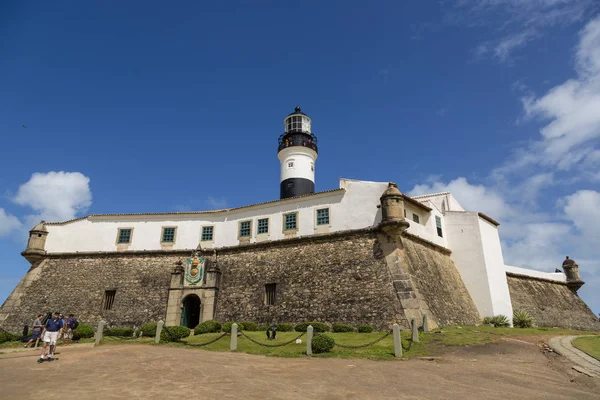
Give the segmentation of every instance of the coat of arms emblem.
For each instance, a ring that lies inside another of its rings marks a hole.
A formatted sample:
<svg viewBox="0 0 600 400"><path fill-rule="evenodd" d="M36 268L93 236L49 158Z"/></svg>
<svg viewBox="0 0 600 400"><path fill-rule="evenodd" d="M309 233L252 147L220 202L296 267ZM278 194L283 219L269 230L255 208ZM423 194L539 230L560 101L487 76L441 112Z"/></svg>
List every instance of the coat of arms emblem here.
<svg viewBox="0 0 600 400"><path fill-rule="evenodd" d="M199 257L195 253L192 258L186 259L185 280L190 284L195 285L202 280L205 261L204 257Z"/></svg>

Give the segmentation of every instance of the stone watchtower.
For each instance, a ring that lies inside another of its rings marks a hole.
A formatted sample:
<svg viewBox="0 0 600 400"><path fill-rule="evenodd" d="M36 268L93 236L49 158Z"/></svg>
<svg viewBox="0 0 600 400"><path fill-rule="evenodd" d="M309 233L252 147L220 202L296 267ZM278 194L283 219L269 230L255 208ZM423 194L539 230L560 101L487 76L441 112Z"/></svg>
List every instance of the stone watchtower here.
<svg viewBox="0 0 600 400"><path fill-rule="evenodd" d="M49 233L45 225L45 221L42 221L30 230L28 242L26 250L20 254L27 259L32 265L32 266L36 266L46 255L45 246L47 237Z"/></svg>
<svg viewBox="0 0 600 400"><path fill-rule="evenodd" d="M409 227L409 223L405 220L404 213L404 199L402 194L395 183L390 182L387 189L384 192L380 198L380 207L382 211L382 220L379 226L384 231L392 236L398 235L403 231Z"/></svg>
<svg viewBox="0 0 600 400"><path fill-rule="evenodd" d="M579 288L584 285L585 282L581 279L578 269L578 264L567 256L565 260L562 265L563 270L566 276L567 285L572 291L576 293Z"/></svg>
<svg viewBox="0 0 600 400"><path fill-rule="evenodd" d="M311 133L311 127L312 121L306 114L302 112L300 107L296 107L294 112L288 115L284 121L284 133L279 137L278 144L278 157L280 161L280 199L282 199L314 193L315 189L315 163L318 156L317 137Z"/></svg>

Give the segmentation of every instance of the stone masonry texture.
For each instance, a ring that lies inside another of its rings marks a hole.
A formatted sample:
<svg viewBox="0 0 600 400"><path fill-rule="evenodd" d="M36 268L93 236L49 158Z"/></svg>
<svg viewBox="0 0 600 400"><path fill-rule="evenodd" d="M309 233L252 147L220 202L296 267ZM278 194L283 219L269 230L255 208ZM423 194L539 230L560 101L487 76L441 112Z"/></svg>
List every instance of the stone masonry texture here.
<svg viewBox="0 0 600 400"><path fill-rule="evenodd" d="M558 327L583 330L600 331L600 323L598 319L581 298L573 292L564 284L538 279L534 279L518 275L507 275L513 309L525 310L532 316L536 325L547 327Z"/></svg>
<svg viewBox="0 0 600 400"><path fill-rule="evenodd" d="M402 304L407 302L398 293L403 293L418 300L417 308L429 314L431 319L441 325L458 323L463 324L478 323L479 316L447 252L409 236L403 236L404 250L400 250L403 274L402 279L394 281L378 240L382 236L373 229L245 245L218 250L218 266L222 272L217 298L216 317L220 322L250 320L258 323L320 321L330 323L368 324L387 329L395 322L407 327L407 316ZM66 313L75 313L82 322L94 324L103 319L111 326L135 326L165 318L172 271L178 258L188 256L189 252L156 251L150 252L75 254L51 255L38 266L32 268L6 301L0 312L0 327L17 332L38 313L57 310ZM265 305L265 284L276 283L276 300L274 305ZM112 310L102 310L105 290L116 290Z"/></svg>

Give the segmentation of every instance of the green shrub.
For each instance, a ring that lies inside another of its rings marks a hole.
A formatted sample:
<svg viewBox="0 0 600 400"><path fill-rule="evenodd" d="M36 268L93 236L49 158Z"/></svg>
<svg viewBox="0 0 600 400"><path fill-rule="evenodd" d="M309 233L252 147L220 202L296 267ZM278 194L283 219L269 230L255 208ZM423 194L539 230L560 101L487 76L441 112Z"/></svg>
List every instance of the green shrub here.
<svg viewBox="0 0 600 400"><path fill-rule="evenodd" d="M333 324L332 329L333 332L339 332L337 333L344 332L354 332L354 327L350 325L346 324L343 324L339 323L340 324Z"/></svg>
<svg viewBox="0 0 600 400"><path fill-rule="evenodd" d="M277 324L277 330L281 332L289 332L294 331L294 325L290 323L279 323L281 324Z"/></svg>
<svg viewBox="0 0 600 400"><path fill-rule="evenodd" d="M73 329L73 338L74 340L78 340L84 338L90 338L94 336L94 331L93 327L87 324L80 323L74 331Z"/></svg>
<svg viewBox="0 0 600 400"><path fill-rule="evenodd" d="M332 350L335 344L334 339L328 336L322 335L315 335L312 340L312 350L315 354L328 352Z"/></svg>
<svg viewBox="0 0 600 400"><path fill-rule="evenodd" d="M222 327L222 331L225 332L229 333L231 332L231 328L234 322L225 322ZM244 329L244 325L242 324L243 323L237 322L238 327L238 331L239 329L243 330Z"/></svg>
<svg viewBox="0 0 600 400"><path fill-rule="evenodd" d="M3 343L13 341L17 341L21 339L21 335L14 334L9 332L0 332L0 343Z"/></svg>
<svg viewBox="0 0 600 400"><path fill-rule="evenodd" d="M372 326L368 324L358 325L358 332L361 333L369 333L373 332L374 329L373 326Z"/></svg>
<svg viewBox="0 0 600 400"><path fill-rule="evenodd" d="M218 322L214 320L207 320L209 321L205 321L198 325L194 328L194 332L196 335L201 334L219 332L221 329L221 324Z"/></svg>
<svg viewBox="0 0 600 400"><path fill-rule="evenodd" d="M156 322L148 322L140 327L140 331L142 332L143 337L155 337L156 334L157 324Z"/></svg>
<svg viewBox="0 0 600 400"><path fill-rule="evenodd" d="M265 331L273 324L259 324L257 328L258 331Z"/></svg>
<svg viewBox="0 0 600 400"><path fill-rule="evenodd" d="M258 329L258 327L256 323L249 321L243 321L237 324L243 326L243 330L248 331L257 331Z"/></svg>
<svg viewBox="0 0 600 400"><path fill-rule="evenodd" d="M522 310L518 310L516 308L513 312L513 326L519 328L529 328L533 327L533 319L529 314L528 312Z"/></svg>
<svg viewBox="0 0 600 400"><path fill-rule="evenodd" d="M320 322L304 322L306 323L301 323L295 326L295 330L298 332L306 332L309 325L312 325L314 332L328 332L330 329L328 325L324 323Z"/></svg>
<svg viewBox="0 0 600 400"><path fill-rule="evenodd" d="M508 319L505 315L497 315L493 317L492 317L490 323L494 325L494 327L509 327L510 323Z"/></svg>
<svg viewBox="0 0 600 400"><path fill-rule="evenodd" d="M134 328L108 328L110 329L105 329L103 333L104 336L111 336L128 337L132 337L134 332Z"/></svg>
<svg viewBox="0 0 600 400"><path fill-rule="evenodd" d="M179 340L188 337L190 334L190 328L183 326L166 326L170 333L170 335L164 328L161 332L160 339L161 342L171 342Z"/></svg>
<svg viewBox="0 0 600 400"><path fill-rule="evenodd" d="M493 317L485 317L482 322L484 325L488 325L492 324L492 321Z"/></svg>

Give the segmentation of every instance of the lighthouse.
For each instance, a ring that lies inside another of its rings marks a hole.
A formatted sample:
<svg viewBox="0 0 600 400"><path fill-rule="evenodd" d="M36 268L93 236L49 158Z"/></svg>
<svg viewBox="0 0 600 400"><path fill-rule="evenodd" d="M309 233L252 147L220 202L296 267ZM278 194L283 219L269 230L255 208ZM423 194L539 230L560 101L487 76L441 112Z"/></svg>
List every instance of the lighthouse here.
<svg viewBox="0 0 600 400"><path fill-rule="evenodd" d="M280 199L288 198L302 195L314 193L315 181L315 163L318 156L317 137L311 133L311 120L297 105L293 113L289 114L284 120L284 134L280 135L278 142L278 157L280 161Z"/></svg>

